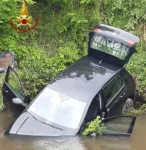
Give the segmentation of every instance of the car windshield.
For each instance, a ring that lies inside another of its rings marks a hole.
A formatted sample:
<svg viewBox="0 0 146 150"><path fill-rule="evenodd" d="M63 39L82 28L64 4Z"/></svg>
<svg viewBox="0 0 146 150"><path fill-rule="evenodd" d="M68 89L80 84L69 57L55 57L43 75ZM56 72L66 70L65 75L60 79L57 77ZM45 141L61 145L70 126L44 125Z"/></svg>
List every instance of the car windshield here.
<svg viewBox="0 0 146 150"><path fill-rule="evenodd" d="M120 42L115 41L111 39L109 39L100 35L95 35L91 38L90 47L96 50L102 51L106 53L110 54L117 57L118 58L122 60L126 59L126 58L129 53L129 47L124 44Z"/></svg>
<svg viewBox="0 0 146 150"><path fill-rule="evenodd" d="M47 121L66 127L75 129L78 128L82 117L86 106L86 103L81 101L76 100L68 96L51 89L48 87L46 87L43 91L36 99L29 108L28 111L29 112L33 114L35 114L41 117Z"/></svg>

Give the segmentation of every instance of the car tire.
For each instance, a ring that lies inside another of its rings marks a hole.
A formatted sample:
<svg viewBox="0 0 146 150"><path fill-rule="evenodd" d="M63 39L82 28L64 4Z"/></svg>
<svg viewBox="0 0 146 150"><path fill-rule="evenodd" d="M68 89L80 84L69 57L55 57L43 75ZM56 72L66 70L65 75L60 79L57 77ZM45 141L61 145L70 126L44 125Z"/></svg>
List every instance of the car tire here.
<svg viewBox="0 0 146 150"><path fill-rule="evenodd" d="M122 110L122 115L125 115L126 113L134 108L134 101L130 98L128 98L125 103Z"/></svg>

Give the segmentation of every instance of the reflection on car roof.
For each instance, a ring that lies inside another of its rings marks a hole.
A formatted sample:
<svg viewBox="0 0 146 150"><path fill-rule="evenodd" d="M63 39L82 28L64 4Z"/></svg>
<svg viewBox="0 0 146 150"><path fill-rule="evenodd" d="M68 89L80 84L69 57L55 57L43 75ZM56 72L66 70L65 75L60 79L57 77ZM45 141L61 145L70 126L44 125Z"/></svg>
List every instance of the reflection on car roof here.
<svg viewBox="0 0 146 150"><path fill-rule="evenodd" d="M91 101L97 93L108 80L117 72L119 68L103 62L102 65L99 66L98 64L100 60L98 60L94 58L89 56L85 56L78 61L67 69L53 80L48 86L56 90L65 94L73 97L79 100L86 101Z"/></svg>

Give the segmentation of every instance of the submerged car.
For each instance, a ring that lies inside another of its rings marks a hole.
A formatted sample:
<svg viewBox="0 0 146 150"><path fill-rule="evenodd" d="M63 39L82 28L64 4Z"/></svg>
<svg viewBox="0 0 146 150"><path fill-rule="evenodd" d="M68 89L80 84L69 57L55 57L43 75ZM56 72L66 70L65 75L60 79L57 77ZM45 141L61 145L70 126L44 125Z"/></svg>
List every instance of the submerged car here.
<svg viewBox="0 0 146 150"><path fill-rule="evenodd" d="M10 67L8 68L5 81L3 87L3 92L4 102L7 108L11 109L15 114L19 115L15 122L8 128L6 133L11 134L41 136L51 136L74 135L79 134L87 123L93 120L98 116L101 116L104 124L108 128L103 133L103 135L131 135L135 122L136 117L128 116L119 116L125 114L129 109L133 108L135 101L136 78L127 71L124 66L129 60L132 55L136 52L135 45L139 42L139 38L132 34L117 28L102 24L96 26L94 30L89 35L88 55L80 59L60 74L53 80L47 84L45 88L29 103L25 93L24 87L15 70ZM16 80L19 83L20 89L14 87Z"/></svg>

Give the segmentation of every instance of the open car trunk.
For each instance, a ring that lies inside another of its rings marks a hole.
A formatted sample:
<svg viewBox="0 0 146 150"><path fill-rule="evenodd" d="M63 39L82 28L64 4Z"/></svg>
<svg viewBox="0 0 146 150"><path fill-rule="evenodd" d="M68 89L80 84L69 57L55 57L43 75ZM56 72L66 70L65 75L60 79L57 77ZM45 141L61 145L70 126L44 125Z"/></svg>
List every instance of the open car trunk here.
<svg viewBox="0 0 146 150"><path fill-rule="evenodd" d="M113 27L107 25L99 24L101 25L97 25L93 31L89 34L89 38L88 53L89 56L92 56L97 58L100 59L100 63L102 63L102 61L105 61L112 64L116 65L120 67L124 66L129 60L130 58L136 51L135 47L138 42L139 42L139 38L136 36L123 30Z"/></svg>

